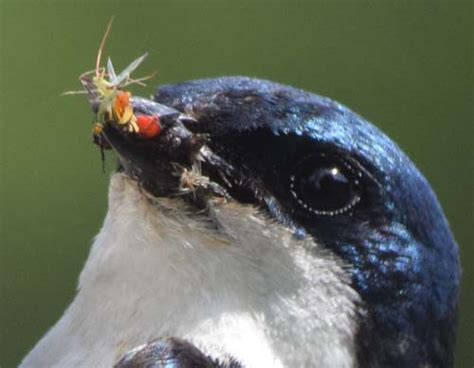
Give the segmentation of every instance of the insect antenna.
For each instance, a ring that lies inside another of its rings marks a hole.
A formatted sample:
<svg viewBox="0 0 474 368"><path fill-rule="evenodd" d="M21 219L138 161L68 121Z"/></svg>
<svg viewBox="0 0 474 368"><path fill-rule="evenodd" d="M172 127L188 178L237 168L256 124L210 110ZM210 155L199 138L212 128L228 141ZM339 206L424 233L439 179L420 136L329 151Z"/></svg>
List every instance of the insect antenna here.
<svg viewBox="0 0 474 368"><path fill-rule="evenodd" d="M100 76L100 70L99 72L100 67L100 63L103 49L104 49L105 43L107 39L110 32L114 17L111 17L111 18L108 24L105 32L100 44L98 51L96 62L96 66L95 70L96 74L96 78Z"/></svg>

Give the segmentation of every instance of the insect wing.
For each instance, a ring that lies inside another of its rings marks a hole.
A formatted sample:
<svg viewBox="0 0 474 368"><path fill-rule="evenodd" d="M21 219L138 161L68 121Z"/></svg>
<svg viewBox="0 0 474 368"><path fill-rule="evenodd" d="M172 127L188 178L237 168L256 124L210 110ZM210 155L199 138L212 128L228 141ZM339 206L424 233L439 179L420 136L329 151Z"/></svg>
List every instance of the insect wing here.
<svg viewBox="0 0 474 368"><path fill-rule="evenodd" d="M146 53L141 56L130 63L116 78L115 85L119 85L128 78L133 71L139 66L148 55L148 53Z"/></svg>
<svg viewBox="0 0 474 368"><path fill-rule="evenodd" d="M112 59L108 58L107 63L107 72L109 79L109 81L112 83L110 84L116 85L117 83L117 76L111 60Z"/></svg>

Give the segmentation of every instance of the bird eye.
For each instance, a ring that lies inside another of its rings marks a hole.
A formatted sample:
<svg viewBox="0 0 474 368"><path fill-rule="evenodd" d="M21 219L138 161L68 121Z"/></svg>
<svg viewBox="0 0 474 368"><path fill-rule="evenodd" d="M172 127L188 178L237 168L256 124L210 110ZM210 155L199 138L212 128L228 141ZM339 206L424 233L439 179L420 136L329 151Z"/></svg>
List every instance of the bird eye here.
<svg viewBox="0 0 474 368"><path fill-rule="evenodd" d="M295 172L290 178L290 192L300 206L306 210L317 215L321 215L332 216L341 214L346 212L353 208L360 200L360 181L362 174L353 167L347 162L338 156L321 153L321 154L309 157L303 160L296 168Z"/></svg>

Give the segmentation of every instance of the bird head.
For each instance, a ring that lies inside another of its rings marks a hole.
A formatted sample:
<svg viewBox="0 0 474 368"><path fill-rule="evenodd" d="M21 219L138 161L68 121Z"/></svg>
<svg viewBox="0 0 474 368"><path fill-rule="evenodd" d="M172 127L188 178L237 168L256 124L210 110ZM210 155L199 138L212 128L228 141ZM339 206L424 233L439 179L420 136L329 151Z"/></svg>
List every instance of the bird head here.
<svg viewBox="0 0 474 368"><path fill-rule="evenodd" d="M260 230L262 234L279 229L291 234L295 244L317 243L342 264L349 277L350 286L357 295L356 332L354 336L358 363L362 366L446 366L452 364L458 290L460 276L457 247L436 197L426 180L400 148L378 129L358 115L336 102L301 90L266 81L238 77L202 80L160 87L152 100L133 97L134 113L160 116L163 131L158 137L146 140L124 133L112 125L105 127L102 134L120 158L120 170L139 185L146 197L176 199L186 204L189 212L204 213L213 220L213 215L208 212L211 203L228 203L239 214L239 208L253 208L263 219ZM231 234L246 230L236 223L235 228L227 222L226 228ZM310 256L317 257L319 253L307 249ZM286 275L268 275L277 279Z"/></svg>

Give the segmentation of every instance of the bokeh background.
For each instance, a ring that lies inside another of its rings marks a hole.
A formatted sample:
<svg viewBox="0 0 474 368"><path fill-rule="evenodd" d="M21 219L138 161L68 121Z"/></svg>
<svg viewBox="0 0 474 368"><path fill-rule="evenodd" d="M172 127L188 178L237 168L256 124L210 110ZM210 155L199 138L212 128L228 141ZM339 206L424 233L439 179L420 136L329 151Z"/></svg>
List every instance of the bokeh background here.
<svg viewBox="0 0 474 368"><path fill-rule="evenodd" d="M118 70L146 50L151 54L137 75L157 70L158 74L149 87L134 90L136 94L150 95L157 84L224 75L246 75L274 80L335 98L371 120L401 145L431 182L444 208L460 247L464 267L457 358L457 367L470 367L474 364L473 333L474 298L473 199L473 8L472 3L423 1L409 2L323 2L137 1L0 1L0 287L0 364L3 368L16 366L22 357L58 318L74 296L77 278L86 258L92 238L100 227L107 206L106 197L109 174L114 166L114 158L110 154L103 173L99 152L91 143L90 129L93 117L83 96L60 97L61 92L79 88L78 74L93 68L98 45L110 16L115 14L115 23L104 54L112 56Z"/></svg>

